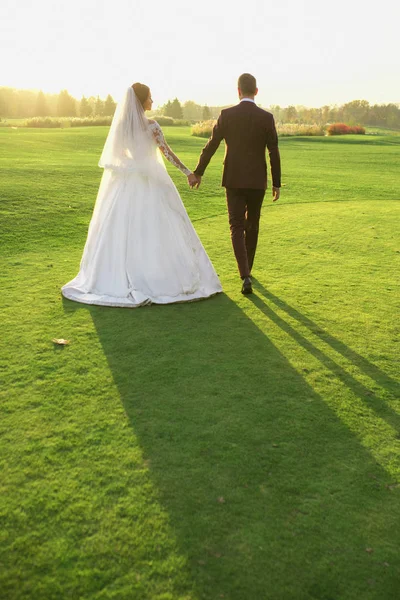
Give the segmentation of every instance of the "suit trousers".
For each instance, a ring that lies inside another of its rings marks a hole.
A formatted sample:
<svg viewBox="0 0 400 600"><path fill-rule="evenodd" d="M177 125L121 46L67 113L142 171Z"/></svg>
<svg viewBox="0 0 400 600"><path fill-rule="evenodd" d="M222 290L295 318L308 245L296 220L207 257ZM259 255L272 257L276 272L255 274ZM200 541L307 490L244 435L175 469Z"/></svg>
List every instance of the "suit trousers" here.
<svg viewBox="0 0 400 600"><path fill-rule="evenodd" d="M265 193L265 189L254 189L226 188L226 193L232 244L238 267L239 273L242 278L250 276L257 246L261 208Z"/></svg>

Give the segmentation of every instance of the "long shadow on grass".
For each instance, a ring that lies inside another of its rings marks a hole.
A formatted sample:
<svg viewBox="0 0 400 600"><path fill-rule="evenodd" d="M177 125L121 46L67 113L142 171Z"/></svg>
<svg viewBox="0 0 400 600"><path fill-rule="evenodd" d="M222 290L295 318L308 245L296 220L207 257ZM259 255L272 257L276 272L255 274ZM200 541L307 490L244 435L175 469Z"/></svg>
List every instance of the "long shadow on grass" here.
<svg viewBox="0 0 400 600"><path fill-rule="evenodd" d="M131 310L88 307L124 406L169 516L182 552L187 556L197 598L234 600L279 599L283 600L373 598L391 598L398 577L396 546L398 538L396 491L388 487L393 482L360 443L262 332L227 296L222 295L204 302ZM374 555L365 551L378 546Z"/></svg>
<svg viewBox="0 0 400 600"><path fill-rule="evenodd" d="M309 329L309 331L322 340L384 389L394 398L400 397L400 387L399 383L355 351L327 332L310 319L264 288L260 282L254 279L254 287L267 299L300 323ZM369 389L359 382L333 360L316 347L278 315L265 303L260 304L260 300L252 296L253 301L266 315L291 336L303 347L319 360L350 388L358 396L372 408L377 411L382 418L386 417L391 426L395 427L400 432L400 415L392 410Z"/></svg>

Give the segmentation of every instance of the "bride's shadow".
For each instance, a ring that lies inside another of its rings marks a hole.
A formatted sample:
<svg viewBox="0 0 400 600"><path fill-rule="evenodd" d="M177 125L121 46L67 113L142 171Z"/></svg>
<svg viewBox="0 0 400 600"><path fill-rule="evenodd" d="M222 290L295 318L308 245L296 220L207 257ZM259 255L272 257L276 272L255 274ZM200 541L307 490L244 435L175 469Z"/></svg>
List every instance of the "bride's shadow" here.
<svg viewBox="0 0 400 600"><path fill-rule="evenodd" d="M394 495L386 490L391 478L271 342L229 297L222 294L207 301L162 307L154 306L135 310L88 307L126 411L149 465L151 475L170 518L181 550L188 558L195 589L199 597L240 599L273 598L340 598L350 586L361 591L374 569L365 548L371 545L369 535L389 535L391 523L378 533L371 524L378 509L396 515ZM359 585L352 580L354 574L348 566L356 557ZM74 310L73 303L65 301L66 310Z"/></svg>

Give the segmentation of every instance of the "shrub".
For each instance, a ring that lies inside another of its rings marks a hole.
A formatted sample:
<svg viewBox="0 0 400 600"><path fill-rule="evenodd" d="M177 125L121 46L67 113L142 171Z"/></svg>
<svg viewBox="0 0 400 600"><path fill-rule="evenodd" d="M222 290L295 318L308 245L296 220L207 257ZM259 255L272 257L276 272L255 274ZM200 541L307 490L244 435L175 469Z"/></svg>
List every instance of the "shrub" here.
<svg viewBox="0 0 400 600"><path fill-rule="evenodd" d="M351 127L343 123L335 123L330 125L329 125L327 130L327 134L331 136L336 135L359 134L364 135L365 133L365 127L355 126Z"/></svg>
<svg viewBox="0 0 400 600"><path fill-rule="evenodd" d="M99 126L110 126L112 121L112 116L85 117L83 118L76 117L72 118L68 117L63 118L37 117L27 120L23 125L27 127L47 128L76 127ZM191 121L180 119L174 119L170 117L161 116L152 117L162 126L186 126L191 125ZM0 122L0 126L7 126Z"/></svg>
<svg viewBox="0 0 400 600"><path fill-rule="evenodd" d="M279 135L284 136L325 136L325 128L322 126L314 124L313 125L293 124L280 124L277 129ZM213 128L216 122L215 119L194 124L192 128L192 135L194 136L207 138L211 136Z"/></svg>
<svg viewBox="0 0 400 600"><path fill-rule="evenodd" d="M194 123L190 120L180 119L174 119L174 125L179 126L189 126L193 124ZM158 122L158 119L157 120Z"/></svg>
<svg viewBox="0 0 400 600"><path fill-rule="evenodd" d="M160 115L152 115L154 116L149 117L154 120L161 126L188 126L192 124L190 120L180 119L176 119L168 116Z"/></svg>
<svg viewBox="0 0 400 600"><path fill-rule="evenodd" d="M288 136L325 136L325 127L321 125L313 124L308 125L306 124L297 124L290 123L286 124L278 124L277 129L278 135L283 137Z"/></svg>
<svg viewBox="0 0 400 600"><path fill-rule="evenodd" d="M150 119L154 119L161 126L171 126L175 124L175 120L171 117L160 115L155 115Z"/></svg>
<svg viewBox="0 0 400 600"><path fill-rule="evenodd" d="M37 117L27 120L23 125L27 127L48 128L80 127L91 126L110 126L112 119L109 115L104 117L84 118L63 118Z"/></svg>
<svg viewBox="0 0 400 600"><path fill-rule="evenodd" d="M41 117L36 117L26 121L25 124L26 127L43 128L61 128L63 125L63 120L59 119L55 119L48 117L45 118Z"/></svg>
<svg viewBox="0 0 400 600"><path fill-rule="evenodd" d="M333 123L335 124L330 124L327 129L327 134L331 136L336 135L345 135L349 133L349 128L346 124L342 123Z"/></svg>
<svg viewBox="0 0 400 600"><path fill-rule="evenodd" d="M191 134L193 136L207 138L211 136L213 128L216 122L215 120L207 120L209 121L205 121L197 123L192 127Z"/></svg>
<svg viewBox="0 0 400 600"><path fill-rule="evenodd" d="M350 127L350 133L360 135L365 135L366 131L364 127L360 126L354 126Z"/></svg>
<svg viewBox="0 0 400 600"><path fill-rule="evenodd" d="M99 126L110 126L112 121L112 116L104 116L102 117L95 117L75 118L71 118L70 123L71 127Z"/></svg>

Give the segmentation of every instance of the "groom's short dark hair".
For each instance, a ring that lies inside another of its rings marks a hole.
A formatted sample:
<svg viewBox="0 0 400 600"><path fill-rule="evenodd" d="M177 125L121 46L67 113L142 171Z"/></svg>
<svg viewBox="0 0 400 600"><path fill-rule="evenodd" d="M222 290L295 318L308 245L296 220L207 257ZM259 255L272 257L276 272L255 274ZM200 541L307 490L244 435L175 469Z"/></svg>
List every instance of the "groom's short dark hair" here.
<svg viewBox="0 0 400 600"><path fill-rule="evenodd" d="M238 82L238 88L244 93L251 94L251 95L255 94L257 87L257 85L255 77L248 73L244 73L239 77Z"/></svg>

